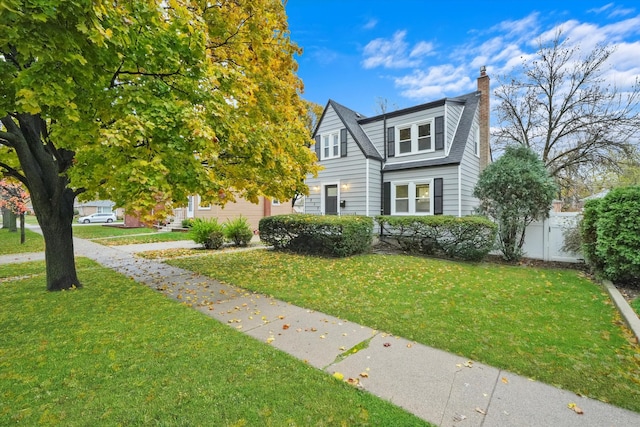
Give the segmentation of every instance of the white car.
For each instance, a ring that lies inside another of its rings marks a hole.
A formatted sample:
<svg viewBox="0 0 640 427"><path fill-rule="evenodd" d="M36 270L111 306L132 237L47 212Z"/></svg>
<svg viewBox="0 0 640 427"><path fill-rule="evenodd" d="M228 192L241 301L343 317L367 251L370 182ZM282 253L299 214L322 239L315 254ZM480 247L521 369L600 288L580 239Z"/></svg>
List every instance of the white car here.
<svg viewBox="0 0 640 427"><path fill-rule="evenodd" d="M115 213L95 213L87 216L83 216L78 218L78 222L86 224L91 223L99 223L104 222L109 223L113 222L117 220Z"/></svg>

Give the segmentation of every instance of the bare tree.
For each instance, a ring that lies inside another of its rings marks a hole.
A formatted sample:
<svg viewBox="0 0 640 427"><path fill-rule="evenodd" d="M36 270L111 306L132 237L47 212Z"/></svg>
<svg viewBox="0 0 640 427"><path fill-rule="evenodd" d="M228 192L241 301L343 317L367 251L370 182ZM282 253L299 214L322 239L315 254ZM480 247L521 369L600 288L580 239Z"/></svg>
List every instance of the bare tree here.
<svg viewBox="0 0 640 427"><path fill-rule="evenodd" d="M562 32L558 31L553 39L546 44L540 41L534 59L524 59L520 70L514 70L514 76L499 77L499 86L494 93L498 101L496 109L499 125L494 134L497 150L514 143L529 147L539 154L550 174L563 189L574 188L579 176L587 170L600 167L615 168L620 157L630 156L637 142L637 136L640 129L640 85L637 79L632 88L626 92L606 82L604 76L608 61L616 47L608 45L598 45L591 52L582 53L579 46L571 46L567 39L563 39Z"/></svg>

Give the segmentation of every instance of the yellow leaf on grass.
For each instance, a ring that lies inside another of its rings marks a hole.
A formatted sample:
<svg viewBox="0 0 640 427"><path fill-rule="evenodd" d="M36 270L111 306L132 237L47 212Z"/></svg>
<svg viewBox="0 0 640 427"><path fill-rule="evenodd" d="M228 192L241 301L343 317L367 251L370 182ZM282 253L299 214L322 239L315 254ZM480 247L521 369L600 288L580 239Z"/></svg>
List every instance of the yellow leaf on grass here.
<svg viewBox="0 0 640 427"><path fill-rule="evenodd" d="M339 372L335 372L333 375L333 377L339 380L343 380L344 379L344 375L343 374Z"/></svg>

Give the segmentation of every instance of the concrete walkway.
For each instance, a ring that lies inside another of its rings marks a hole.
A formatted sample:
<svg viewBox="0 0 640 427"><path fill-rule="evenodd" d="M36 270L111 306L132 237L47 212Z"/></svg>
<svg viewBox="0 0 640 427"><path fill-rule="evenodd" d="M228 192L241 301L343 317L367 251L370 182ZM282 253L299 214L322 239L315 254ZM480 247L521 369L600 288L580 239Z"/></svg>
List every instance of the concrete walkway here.
<svg viewBox="0 0 640 427"><path fill-rule="evenodd" d="M271 345L331 374L341 375L363 389L392 402L437 426L640 426L640 414L577 395L524 377L378 331L370 328L221 283L206 277L155 261L135 257L136 247L107 247L83 239L74 239L75 251L181 302L191 303L195 309L215 318L233 328ZM43 259L42 254L0 256L0 264L28 260ZM167 248L165 243L138 245L142 251ZM194 247L193 242L170 242L171 247ZM574 403L584 414L579 414L569 408ZM349 352L355 345L361 350Z"/></svg>

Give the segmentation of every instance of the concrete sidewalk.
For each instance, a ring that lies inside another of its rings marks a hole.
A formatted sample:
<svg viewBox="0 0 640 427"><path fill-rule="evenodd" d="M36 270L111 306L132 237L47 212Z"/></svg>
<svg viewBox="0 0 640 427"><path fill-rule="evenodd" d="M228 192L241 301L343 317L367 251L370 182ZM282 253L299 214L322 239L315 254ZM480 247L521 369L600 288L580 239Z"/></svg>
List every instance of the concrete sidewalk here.
<svg viewBox="0 0 640 427"><path fill-rule="evenodd" d="M432 423L444 426L640 426L640 414L587 398L495 368L356 324L218 282L209 278L155 261L135 257L136 247L106 247L86 240L74 239L76 254L91 258L104 265L179 301L192 304L194 308L242 332L282 350L315 367L351 380L359 387L394 403ZM21 261L21 256L0 257L0 263ZM140 246L144 250L167 248L160 243ZM584 412L580 415L568 407L573 403ZM24 258L35 259L35 254L26 254ZM348 351L356 346L361 350Z"/></svg>

